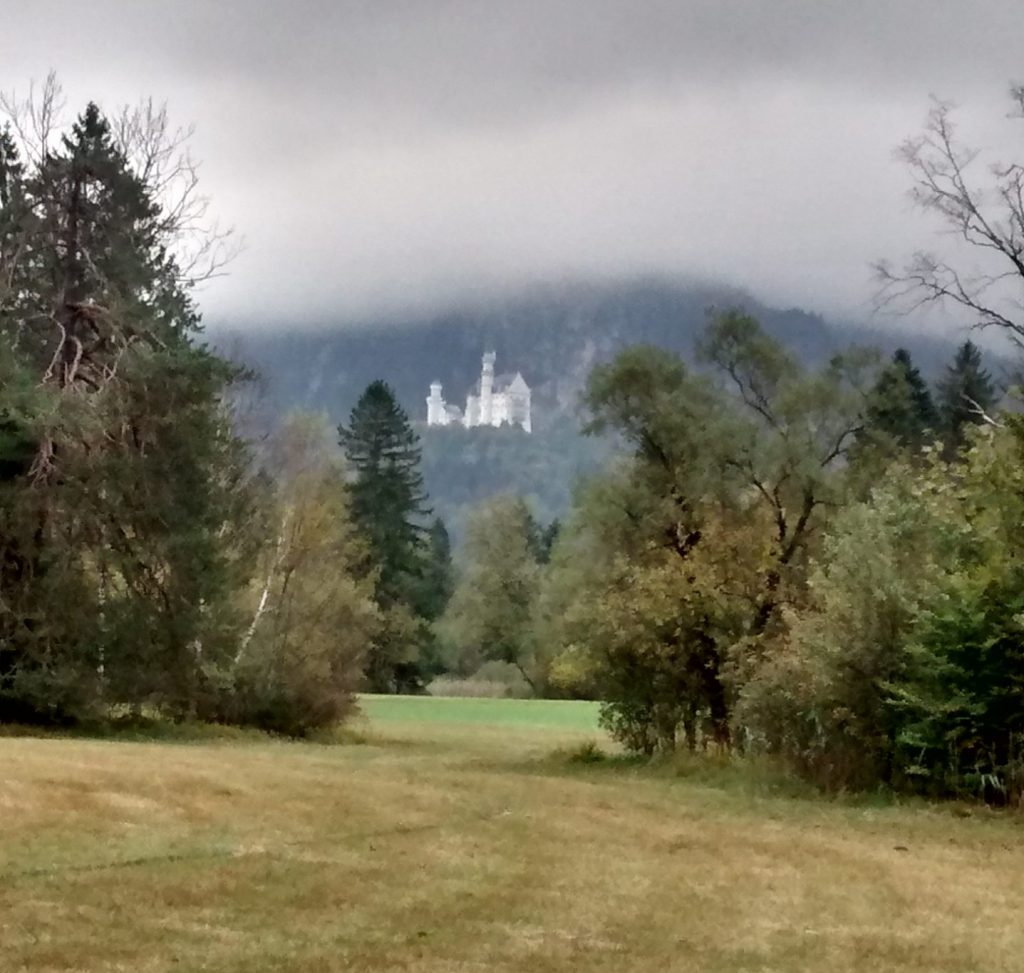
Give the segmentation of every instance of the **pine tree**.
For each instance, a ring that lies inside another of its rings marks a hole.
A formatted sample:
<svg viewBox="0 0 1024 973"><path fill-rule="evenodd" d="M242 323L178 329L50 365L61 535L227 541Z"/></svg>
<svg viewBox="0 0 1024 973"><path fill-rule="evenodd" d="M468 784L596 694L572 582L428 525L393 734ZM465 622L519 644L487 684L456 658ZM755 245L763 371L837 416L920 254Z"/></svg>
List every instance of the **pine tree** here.
<svg viewBox="0 0 1024 973"><path fill-rule="evenodd" d="M900 446L918 451L936 430L939 423L939 417L928 386L913 362L907 349L898 349L894 354L891 362L881 373L873 390L866 418L868 429L888 436Z"/></svg>
<svg viewBox="0 0 1024 973"><path fill-rule="evenodd" d="M231 551L231 534L244 519L245 452L232 433L220 401L237 370L194 343L200 321L173 257L174 221L155 201L160 188L132 169L97 106L90 104L58 146L27 168L18 163L9 134L0 141L0 280L17 282L0 300L0 333L9 360L0 364L19 379L0 394L0 422L13 453L0 497L0 564L4 610L0 615L0 718L63 720L104 714L110 704L149 704L179 716L197 714L221 664L233 656L230 596L248 569Z"/></svg>
<svg viewBox="0 0 1024 973"><path fill-rule="evenodd" d="M450 536L442 518L436 517L427 530L426 553L421 610L425 617L432 621L442 617L453 590L453 568Z"/></svg>
<svg viewBox="0 0 1024 973"><path fill-rule="evenodd" d="M26 261L18 257L26 248L28 210L25 195L25 169L15 140L8 125L0 130L0 268L3 272L0 276L0 340L12 347L17 346L21 320L20 307L29 288L26 276Z"/></svg>
<svg viewBox="0 0 1024 973"><path fill-rule="evenodd" d="M422 573L412 600L417 614L431 624L425 631L420 653L420 674L424 681L443 673L447 668L436 624L444 614L451 598L454 587L454 574L450 537L442 519L438 517L431 522L426 534Z"/></svg>
<svg viewBox="0 0 1024 973"><path fill-rule="evenodd" d="M419 441L404 411L398 404L390 387L382 380L369 385L352 410L348 427L339 426L339 439L353 474L353 517L368 540L372 557L380 573L378 589L382 602L401 600L406 591L405 578L420 573L424 541L423 519L428 513L421 474Z"/></svg>
<svg viewBox="0 0 1024 973"><path fill-rule="evenodd" d="M954 451L963 445L965 427L983 422L981 412L989 412L996 403L997 395L990 373L982 367L981 351L974 343L968 340L959 347L953 361L939 385L939 397L943 428L950 451Z"/></svg>
<svg viewBox="0 0 1024 973"><path fill-rule="evenodd" d="M531 546L538 564L545 565L549 563L556 542L562 529L561 521L556 518L544 526L531 515L532 523Z"/></svg>
<svg viewBox="0 0 1024 973"><path fill-rule="evenodd" d="M422 594L426 555L424 520L429 513L421 475L419 440L388 384L379 380L370 384L353 408L348 426L339 426L339 442L345 452L352 476L352 519L367 542L372 564L377 573L376 600L385 616L385 631L370 651L367 669L367 681L374 691L418 688L420 680L419 655L426 640L426 619L422 612Z"/></svg>

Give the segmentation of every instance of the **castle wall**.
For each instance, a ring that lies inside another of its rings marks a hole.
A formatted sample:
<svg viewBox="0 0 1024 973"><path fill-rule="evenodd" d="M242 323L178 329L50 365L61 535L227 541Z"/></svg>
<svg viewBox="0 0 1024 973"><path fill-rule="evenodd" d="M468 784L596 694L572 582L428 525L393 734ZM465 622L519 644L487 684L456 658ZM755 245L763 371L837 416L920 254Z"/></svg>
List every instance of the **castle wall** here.
<svg viewBox="0 0 1024 973"><path fill-rule="evenodd" d="M478 394L468 393L464 415L460 416L457 408L447 405L441 394L442 386L437 381L431 385L431 393L427 400L427 425L447 425L451 423L460 423L469 428L485 425L496 427L506 424L518 425L527 432L532 431L530 390L518 372L510 385L505 384L507 380L502 380L503 391L494 391L494 370L495 356L493 352L484 354Z"/></svg>

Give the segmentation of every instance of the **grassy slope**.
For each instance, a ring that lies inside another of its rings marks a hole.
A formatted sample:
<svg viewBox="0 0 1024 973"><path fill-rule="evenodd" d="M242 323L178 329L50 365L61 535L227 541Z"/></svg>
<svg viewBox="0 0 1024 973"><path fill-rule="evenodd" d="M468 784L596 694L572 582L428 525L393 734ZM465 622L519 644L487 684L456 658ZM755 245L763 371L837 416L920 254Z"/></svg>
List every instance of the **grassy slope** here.
<svg viewBox="0 0 1024 973"><path fill-rule="evenodd" d="M550 755L554 747L594 738L591 709L530 702L369 699L366 745L321 746L262 741L183 744L37 739L0 739L0 969L16 971L237 971L644 971L1017 971L1024 951L1024 846L1019 818L980 811L961 819L949 809L869 807L787 798L738 782L729 772L687 778L614 763L575 768Z"/></svg>

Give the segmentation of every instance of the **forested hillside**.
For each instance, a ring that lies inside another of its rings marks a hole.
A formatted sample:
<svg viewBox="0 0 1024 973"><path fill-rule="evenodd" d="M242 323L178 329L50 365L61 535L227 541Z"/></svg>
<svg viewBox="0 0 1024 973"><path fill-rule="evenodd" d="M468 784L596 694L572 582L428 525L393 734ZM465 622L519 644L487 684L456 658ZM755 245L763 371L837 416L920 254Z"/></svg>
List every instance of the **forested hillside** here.
<svg viewBox="0 0 1024 973"><path fill-rule="evenodd" d="M211 324L211 337L225 352L254 366L263 375L265 395L276 409L302 408L326 411L333 419L345 416L368 383L380 377L388 382L413 420L423 418L429 382L441 380L447 400L463 405L467 388L479 377L481 353L491 347L498 353L498 371L521 370L534 391L534 426L541 427L557 413L571 413L590 367L631 345L649 343L691 358L695 337L706 324L708 309L740 307L759 319L768 333L798 353L809 364L819 364L838 349L855 342L877 345L888 353L899 345L907 345L927 374L934 372L948 359L952 343L902 331L899 327L855 328L826 321L821 315L796 308L771 308L744 292L720 286L680 284L654 278L618 284L569 284L534 289L484 305L466 306L428 317L369 321L361 323L260 321L241 329Z"/></svg>
<svg viewBox="0 0 1024 973"><path fill-rule="evenodd" d="M836 325L806 310L769 308L750 296L728 288L645 279L623 284L575 284L533 289L502 301L418 319L386 320L341 328L326 322L288 329L279 322L264 330L260 321L244 333L214 326L212 335L226 353L254 367L259 374L263 407L273 415L299 408L325 412L334 423L344 420L364 387L376 379L387 380L423 438L424 480L433 506L458 536L466 510L495 493L511 491L529 498L541 520L564 515L577 476L598 466L608 447L584 440L579 434L578 397L590 369L632 344L651 344L692 359L695 338L705 325L710 308L743 307L760 320L767 332L814 366L851 343L874 345L887 354L900 344L908 347L926 375L936 375L952 354L953 341L907 333L895 326L887 331ZM520 370L533 389L533 436L506 430L428 429L422 424L429 382L441 380L447 401L464 406L466 389L479 377L481 353L489 347L497 351L499 371Z"/></svg>
<svg viewBox="0 0 1024 973"><path fill-rule="evenodd" d="M456 427L421 429L423 476L434 512L448 524L456 542L460 539L467 515L486 498L502 493L514 493L526 498L535 517L544 523L563 517L570 505L574 486L582 476L600 467L610 451L607 442L582 437L576 420L562 416L536 433L528 435L518 428Z"/></svg>

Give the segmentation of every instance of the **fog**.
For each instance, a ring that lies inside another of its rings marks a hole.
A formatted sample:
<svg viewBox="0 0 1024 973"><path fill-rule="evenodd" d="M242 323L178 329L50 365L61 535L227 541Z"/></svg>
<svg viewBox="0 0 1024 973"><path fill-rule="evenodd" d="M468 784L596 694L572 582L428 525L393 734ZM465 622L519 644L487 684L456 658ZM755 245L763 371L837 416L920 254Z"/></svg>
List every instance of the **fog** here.
<svg viewBox="0 0 1024 973"><path fill-rule="evenodd" d="M958 102L963 135L988 154L977 162L1017 154L1024 123L1008 121L1008 86L1020 78L1019 40L1024 34L1024 9L1018 0L909 0L844 4L766 0L663 2L592 0L485 2L327 2L95 0L87 9L69 2L0 2L0 83L8 90L57 70L74 110L91 98L108 107L150 95L167 102L175 120L197 124L192 150L204 161L203 184L220 219L237 227L246 244L228 277L208 283L199 298L209 320L253 327L308 320L338 324L410 310L420 311L566 277L605 280L650 273L722 280L770 301L860 320L871 314L871 260L950 243L907 200L908 176L892 156L897 143L920 130L932 94Z"/></svg>

